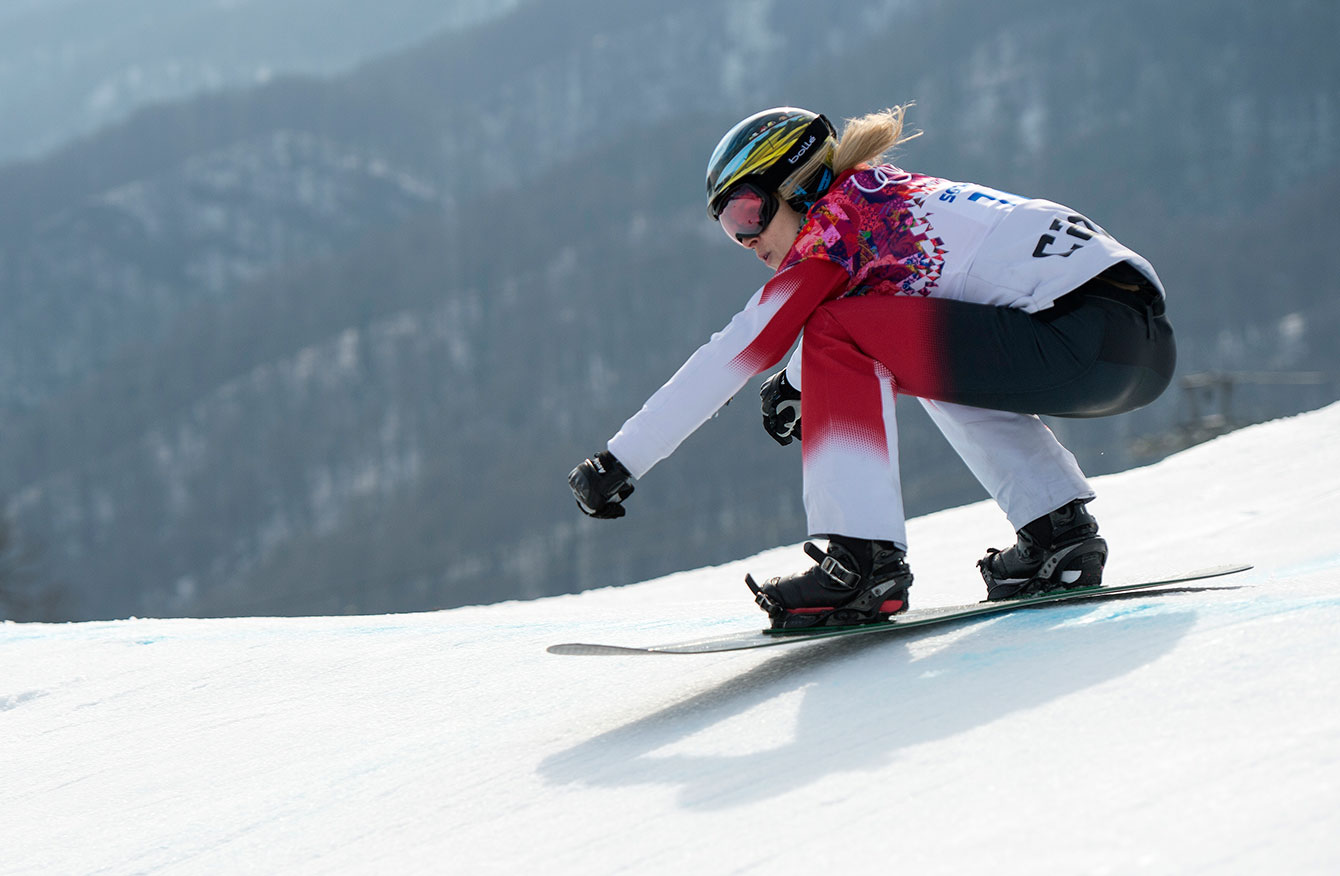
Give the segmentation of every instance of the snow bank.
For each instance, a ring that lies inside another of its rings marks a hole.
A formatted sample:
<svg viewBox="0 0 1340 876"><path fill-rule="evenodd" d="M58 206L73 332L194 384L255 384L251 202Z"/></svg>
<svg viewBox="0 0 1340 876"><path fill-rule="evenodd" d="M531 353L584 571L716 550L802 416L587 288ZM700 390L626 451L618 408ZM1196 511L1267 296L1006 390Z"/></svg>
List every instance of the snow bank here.
<svg viewBox="0 0 1340 876"><path fill-rule="evenodd" d="M795 547L636 585L558 598L417 615L351 618L127 621L108 623L0 626L0 873L278 872L597 873L955 872L1164 873L1336 872L1340 863L1340 461L1340 406L1251 428L1148 467L1100 479L1096 511L1113 549L1110 581L1242 560L1258 566L1212 590L1025 612L924 634L842 640L710 657L558 658L543 651L553 641L655 642L761 624L740 576L791 571L805 560ZM998 510L984 503L922 517L911 524L915 606L978 600L974 563L984 548L1011 536Z"/></svg>

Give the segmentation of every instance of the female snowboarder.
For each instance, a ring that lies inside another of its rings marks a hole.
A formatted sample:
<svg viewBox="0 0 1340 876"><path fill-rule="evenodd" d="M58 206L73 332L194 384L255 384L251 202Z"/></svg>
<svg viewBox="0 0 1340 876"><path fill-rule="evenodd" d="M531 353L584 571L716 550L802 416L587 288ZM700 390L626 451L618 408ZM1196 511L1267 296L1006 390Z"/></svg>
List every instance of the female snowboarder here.
<svg viewBox="0 0 1340 876"><path fill-rule="evenodd" d="M1176 344L1164 311L1164 289L1152 266L1085 216L1061 204L901 170L881 161L903 138L904 106L850 120L839 138L824 115L783 106L751 115L732 128L714 149L707 168L707 210L729 236L776 271L723 330L712 336L599 452L573 469L568 482L585 514L619 518L636 480L669 454L752 378L776 365L802 339L786 367L766 380L761 391L764 429L783 445L803 436L804 501L810 535L827 539L827 551L805 545L816 565L789 576L749 584L776 629L875 622L906 609L911 576L900 485L894 402L899 393L916 397L1018 531L1016 545L990 552L978 564L991 600L1100 583L1108 548L1085 505L1095 495L1072 455L1037 416L1094 417L1121 414L1149 403L1165 389L1173 374Z"/></svg>

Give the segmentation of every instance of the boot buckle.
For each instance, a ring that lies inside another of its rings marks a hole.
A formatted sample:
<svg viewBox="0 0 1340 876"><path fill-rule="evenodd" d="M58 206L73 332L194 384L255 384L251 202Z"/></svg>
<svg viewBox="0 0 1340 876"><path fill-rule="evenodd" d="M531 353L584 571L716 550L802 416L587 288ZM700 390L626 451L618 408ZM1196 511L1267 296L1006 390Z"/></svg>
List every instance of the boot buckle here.
<svg viewBox="0 0 1340 876"><path fill-rule="evenodd" d="M821 571L840 584L853 590L860 583L860 575L848 569L831 556L827 556L819 565Z"/></svg>
<svg viewBox="0 0 1340 876"><path fill-rule="evenodd" d="M859 573L851 571L844 566L833 556L823 551L810 541L804 544L804 551L816 562L823 573L840 585L849 589L855 589L859 584L861 580Z"/></svg>

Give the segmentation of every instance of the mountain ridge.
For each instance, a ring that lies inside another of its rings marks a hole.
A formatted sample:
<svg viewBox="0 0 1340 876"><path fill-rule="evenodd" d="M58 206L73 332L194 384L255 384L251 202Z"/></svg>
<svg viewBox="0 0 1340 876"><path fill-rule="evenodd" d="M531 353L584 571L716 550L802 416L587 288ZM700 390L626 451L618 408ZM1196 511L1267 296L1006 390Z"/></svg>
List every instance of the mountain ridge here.
<svg viewBox="0 0 1340 876"><path fill-rule="evenodd" d="M1184 368L1340 370L1323 337L1335 320L1333 247L1321 239L1335 183L1325 56L1311 51L1337 7L1296 1L1268 15L1251 4L1054 11L1048 4L1019 0L964 17L965 7L876 6L859 22L789 2L748 4L708 27L694 17L706 4L660 12L633 3L519 11L327 82L279 77L259 90L207 96L189 106L152 109L49 160L0 170L0 205L25 231L0 238L0 403L8 430L0 451L0 493L17 532L44 551L38 582L68 585L70 618L131 614L404 610L612 584L671 570L688 555L707 563L761 548L803 528L795 457L762 445L744 396L649 477L619 538L575 516L562 474L601 443L765 279L702 215L701 162L722 129L760 104L799 102L842 116L913 98L912 124L927 131L895 158L909 167L1070 202L1153 261L1168 288ZM973 499L981 491L913 406L902 418L908 507L917 512ZM1052 425L1095 474L1131 465L1127 443L1178 416L1173 392L1147 411L1109 423ZM1254 418L1326 403L1325 387L1252 401ZM692 495L669 495L657 484L694 483ZM330 381L300 362L330 363Z"/></svg>

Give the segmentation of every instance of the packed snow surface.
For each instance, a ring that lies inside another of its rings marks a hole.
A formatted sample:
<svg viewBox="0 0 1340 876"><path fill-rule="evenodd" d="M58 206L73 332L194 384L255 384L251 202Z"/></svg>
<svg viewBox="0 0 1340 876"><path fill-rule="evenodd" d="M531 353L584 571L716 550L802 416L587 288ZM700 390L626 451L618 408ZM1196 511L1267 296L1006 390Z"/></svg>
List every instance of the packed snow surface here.
<svg viewBox="0 0 1340 876"><path fill-rule="evenodd" d="M547 644L572 640L645 645L762 625L740 578L794 571L808 562L795 546L642 584L537 601L401 616L292 619L160 620L0 627L0 873L965 873L1340 873L1340 404L1308 415L1252 427L1145 468L1099 479L1094 510L1113 549L1108 581L1145 579L1232 561L1255 562L1255 570L1214 582L1214 589L1039 609L937 629L705 656L561 657L545 653ZM979 600L974 560L1012 535L997 509L983 502L912 522L913 604L924 608Z"/></svg>

